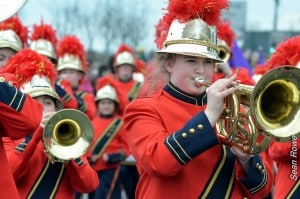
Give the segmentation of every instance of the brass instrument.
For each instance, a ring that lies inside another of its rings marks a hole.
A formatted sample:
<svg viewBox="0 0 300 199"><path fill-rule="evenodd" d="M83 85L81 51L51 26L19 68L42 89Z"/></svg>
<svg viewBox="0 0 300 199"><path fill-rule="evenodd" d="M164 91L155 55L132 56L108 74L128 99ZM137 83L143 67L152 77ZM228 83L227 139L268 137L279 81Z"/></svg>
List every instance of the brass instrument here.
<svg viewBox="0 0 300 199"><path fill-rule="evenodd" d="M6 0L0 0L0 22L3 21L17 13L25 4L28 1L26 0L20 0L16 1Z"/></svg>
<svg viewBox="0 0 300 199"><path fill-rule="evenodd" d="M300 72L298 68L290 66L283 66L274 69L265 74L258 82L255 86L242 85L240 84L237 91L232 95L228 96L225 100L225 107L223 112L216 125L217 134L222 143L232 146L236 146L244 152L254 154L259 153L266 149L272 140L282 142L290 140L292 136L300 137L300 110L299 112L300 100L299 92L300 86ZM244 108L245 111L241 111L241 107Z"/></svg>
<svg viewBox="0 0 300 199"><path fill-rule="evenodd" d="M88 117L83 113L77 110L73 109L64 109L55 113L48 121L45 126L43 136L43 143L47 154L49 158L53 161L59 162L63 162L80 157L86 152L89 146L93 139L93 127Z"/></svg>
<svg viewBox="0 0 300 199"><path fill-rule="evenodd" d="M230 58L230 50L228 46L226 45L218 45L219 52L219 56L221 59L222 60L225 62L227 62Z"/></svg>

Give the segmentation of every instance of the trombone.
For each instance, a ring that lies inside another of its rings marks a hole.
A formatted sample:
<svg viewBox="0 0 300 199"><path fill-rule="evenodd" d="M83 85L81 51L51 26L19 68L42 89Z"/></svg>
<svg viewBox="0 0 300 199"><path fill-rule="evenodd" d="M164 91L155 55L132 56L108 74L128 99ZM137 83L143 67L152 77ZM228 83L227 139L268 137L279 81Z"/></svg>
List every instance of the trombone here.
<svg viewBox="0 0 300 199"><path fill-rule="evenodd" d="M75 159L83 155L87 150L93 139L94 133L93 127L90 120L85 114L80 111L73 109L63 109L56 112L48 121L45 126L43 134L43 142L46 154L52 162L65 162L72 159Z"/></svg>

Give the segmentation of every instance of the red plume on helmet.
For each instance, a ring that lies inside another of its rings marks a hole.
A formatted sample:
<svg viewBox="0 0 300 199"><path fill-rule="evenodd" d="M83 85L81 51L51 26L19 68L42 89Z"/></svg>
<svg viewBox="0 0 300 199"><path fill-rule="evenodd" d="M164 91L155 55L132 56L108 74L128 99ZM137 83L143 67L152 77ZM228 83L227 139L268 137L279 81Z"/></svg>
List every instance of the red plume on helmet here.
<svg viewBox="0 0 300 199"><path fill-rule="evenodd" d="M296 66L300 60L300 36L296 36L288 39L280 43L275 49L275 51L270 57L264 64L267 70L268 71L274 68L281 66L287 65Z"/></svg>
<svg viewBox="0 0 300 199"><path fill-rule="evenodd" d="M102 97L101 96L97 96L99 90L100 90L106 86L108 85L112 87L115 91L116 93L117 99L113 99L119 104L119 109L120 113L124 113L123 112L125 108L126 104L128 104L128 102L126 98L122 96L122 95L119 90L117 86L114 82L110 77L104 77L99 79L98 79L96 83L95 88L97 92L95 100L96 100Z"/></svg>
<svg viewBox="0 0 300 199"><path fill-rule="evenodd" d="M75 35L69 35L64 37L63 37L59 43L58 44L57 51L58 57L62 57L67 54L68 54L79 57L79 59L80 59L84 72L87 66L86 56L83 44L80 41Z"/></svg>
<svg viewBox="0 0 300 199"><path fill-rule="evenodd" d="M31 37L31 39L32 41L40 39L44 39L51 42L55 47L57 42L56 32L51 25L47 24L45 24L42 20L40 25L34 25L33 27L33 31Z"/></svg>
<svg viewBox="0 0 300 199"><path fill-rule="evenodd" d="M216 25L219 23L222 9L228 8L228 1L226 0L170 0L167 9L171 15L177 19L182 22L186 22L193 19L199 18L199 17L209 25Z"/></svg>
<svg viewBox="0 0 300 199"><path fill-rule="evenodd" d="M220 22L221 10L228 8L228 0L169 0L169 4L166 10L168 11L158 23L155 27L156 27L156 37L155 41L159 49L163 48L162 47L162 43L166 40L167 33L173 20L176 19L182 22L186 22L193 19L200 18L204 21L209 25L216 26Z"/></svg>
<svg viewBox="0 0 300 199"><path fill-rule="evenodd" d="M236 80L239 80L241 84L252 85L256 84L255 83L250 74L248 70L242 67L237 68L235 70L236 76Z"/></svg>
<svg viewBox="0 0 300 199"><path fill-rule="evenodd" d="M56 50L56 45L57 41L56 32L52 27L52 26L48 24L44 24L42 20L40 25L34 25L33 27L33 31L31 37L32 42L31 43L30 48L37 51L38 53L43 55L49 58L50 58L55 64L57 59Z"/></svg>
<svg viewBox="0 0 300 199"><path fill-rule="evenodd" d="M15 32L19 37L23 45L23 47L25 47L27 46L28 34L28 30L26 26L23 26L18 16L16 15L12 17L11 17L6 20L2 22L0 22L0 31L3 30L11 30Z"/></svg>
<svg viewBox="0 0 300 199"><path fill-rule="evenodd" d="M164 15L163 18L161 18L156 26L155 25L156 30L155 35L156 35L155 39L155 43L156 43L158 49L161 49L163 46L163 44L167 37L169 27L172 22L174 18L171 14L166 14L168 15Z"/></svg>
<svg viewBox="0 0 300 199"><path fill-rule="evenodd" d="M121 44L118 48L117 52L115 53L115 57L119 54L120 54L126 51L132 53L130 54L134 54L134 52L132 48L125 44Z"/></svg>
<svg viewBox="0 0 300 199"><path fill-rule="evenodd" d="M234 42L236 36L233 30L232 30L230 22L221 22L221 23L217 25L217 28L218 38L225 41L227 45L231 48L233 46Z"/></svg>
<svg viewBox="0 0 300 199"><path fill-rule="evenodd" d="M127 45L125 44L121 44L118 48L117 52L114 55L114 65L115 67L123 64L127 64L135 66L135 54L133 49Z"/></svg>
<svg viewBox="0 0 300 199"><path fill-rule="evenodd" d="M56 71L53 64L46 58L35 51L30 49L22 49L16 54L11 57L6 64L2 69L1 72L14 74L17 78L18 84L21 86L26 83L31 81L32 77L35 75L43 76L47 77L50 81L50 82L54 87L54 82L56 78Z"/></svg>
<svg viewBox="0 0 300 199"><path fill-rule="evenodd" d="M108 77L103 77L98 79L97 80L95 86L96 91L100 89L104 86L106 85L110 85L114 87L115 88L117 87L114 82L113 79L112 79Z"/></svg>

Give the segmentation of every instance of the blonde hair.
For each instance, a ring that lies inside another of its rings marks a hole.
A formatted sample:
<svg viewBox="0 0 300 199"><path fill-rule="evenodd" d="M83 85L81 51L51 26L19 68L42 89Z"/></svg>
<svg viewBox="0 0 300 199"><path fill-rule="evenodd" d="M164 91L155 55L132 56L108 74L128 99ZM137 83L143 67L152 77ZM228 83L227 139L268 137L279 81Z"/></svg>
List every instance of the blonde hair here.
<svg viewBox="0 0 300 199"><path fill-rule="evenodd" d="M146 68L145 79L143 86L139 95L139 97L143 97L148 96L155 92L160 90L168 83L170 76L169 72L166 70L165 65L166 61L171 61L175 62L176 54L164 53L157 53L154 57L148 64Z"/></svg>

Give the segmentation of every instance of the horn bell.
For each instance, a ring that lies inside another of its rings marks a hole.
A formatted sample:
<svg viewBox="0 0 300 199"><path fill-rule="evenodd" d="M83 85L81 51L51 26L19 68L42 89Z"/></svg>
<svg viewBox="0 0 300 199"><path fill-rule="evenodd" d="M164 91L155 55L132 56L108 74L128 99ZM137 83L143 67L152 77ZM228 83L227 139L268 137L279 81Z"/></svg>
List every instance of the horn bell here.
<svg viewBox="0 0 300 199"><path fill-rule="evenodd" d="M235 146L247 153L254 154L260 153L266 149L272 141L285 142L289 141L295 137L300 137L300 108L300 97L299 93L300 89L300 69L292 66L281 66L271 70L260 79L255 86L244 85L242 84L238 86L238 90L234 93L226 98L224 105L225 107L223 112L216 124L217 134L222 143L231 146ZM242 106L245 111L240 111Z"/></svg>
<svg viewBox="0 0 300 199"><path fill-rule="evenodd" d="M300 71L298 68L291 66L282 66L271 70L262 77L257 83L253 91L250 101L250 106L251 112L254 117L256 124L275 140L277 141L284 142L290 140L292 136L300 137L300 109L299 111L300 103L300 98L299 94L300 88Z"/></svg>
<svg viewBox="0 0 300 199"><path fill-rule="evenodd" d="M0 0L0 9L1 7L0 16L0 22L5 20L17 13L25 4L28 1L26 0L20 0L16 1L6 0Z"/></svg>
<svg viewBox="0 0 300 199"><path fill-rule="evenodd" d="M43 136L43 141L45 149L50 159L54 159L57 161L65 161L78 158L84 154L87 150L91 142L92 142L94 133L92 124L88 117L83 113L77 110L73 109L62 109L54 114L48 121L45 126Z"/></svg>

